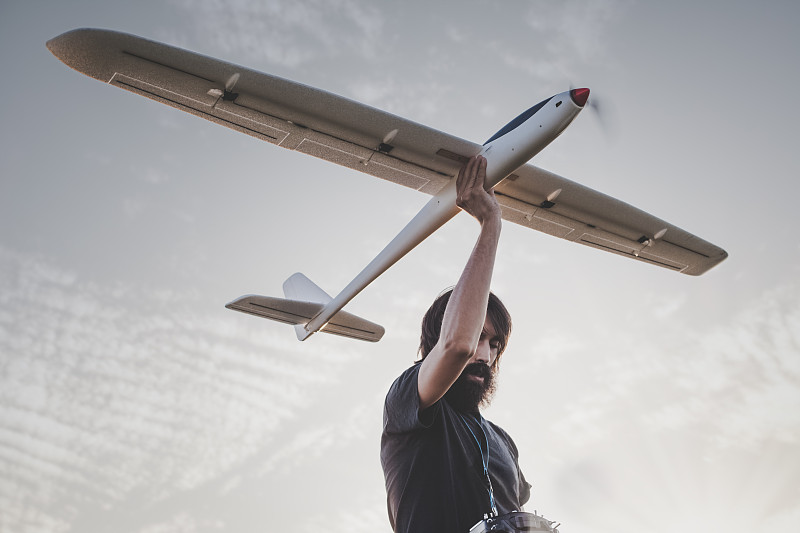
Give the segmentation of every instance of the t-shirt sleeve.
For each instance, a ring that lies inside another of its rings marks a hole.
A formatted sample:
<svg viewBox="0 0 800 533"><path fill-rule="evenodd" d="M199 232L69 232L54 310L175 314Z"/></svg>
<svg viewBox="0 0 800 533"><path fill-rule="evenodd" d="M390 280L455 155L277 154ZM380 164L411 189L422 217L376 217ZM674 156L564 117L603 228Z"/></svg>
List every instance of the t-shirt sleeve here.
<svg viewBox="0 0 800 533"><path fill-rule="evenodd" d="M512 438L506 434L512 448L516 464L518 474L519 482L518 492L519 496L519 503L520 507L526 504L530 498L532 486L526 479L519 465L519 452Z"/></svg>
<svg viewBox="0 0 800 533"><path fill-rule="evenodd" d="M390 388L385 401L384 416L384 433L402 433L429 428L433 423L440 406L438 402L420 413L420 402L418 388L418 376L420 364L416 364L398 377Z"/></svg>
<svg viewBox="0 0 800 533"><path fill-rule="evenodd" d="M531 490L532 486L526 479L518 465L517 467L520 481L519 492L519 498L520 508L524 505L529 501L531 494Z"/></svg>
<svg viewBox="0 0 800 533"><path fill-rule="evenodd" d="M519 482L518 491L520 507L526 504L530 499L532 486L526 479L519 465L519 452L515 443L508 433L496 426L495 426L506 441L513 456L517 471Z"/></svg>

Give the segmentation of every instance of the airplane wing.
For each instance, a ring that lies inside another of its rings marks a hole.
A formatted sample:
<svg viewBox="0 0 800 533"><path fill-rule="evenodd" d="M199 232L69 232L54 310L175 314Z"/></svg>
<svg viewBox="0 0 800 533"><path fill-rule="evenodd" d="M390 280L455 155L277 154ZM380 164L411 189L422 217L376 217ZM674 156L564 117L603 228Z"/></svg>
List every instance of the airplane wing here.
<svg viewBox="0 0 800 533"><path fill-rule="evenodd" d="M728 254L722 249L684 230L619 200L527 163L519 168L495 188L496 195L501 206L504 219L561 238L690 275L700 275L725 259ZM547 198L560 189L557 197L551 202Z"/></svg>
<svg viewBox="0 0 800 533"><path fill-rule="evenodd" d="M47 42L48 49L68 66L94 78L285 148L295 150L433 195L454 177L464 161L480 152L482 146L325 91L136 36L107 30L79 29L61 35ZM688 274L700 275L728 256L721 249L625 203L529 164L521 167L495 189L506 220L562 238ZM560 194L552 203L546 199L560 189Z"/></svg>

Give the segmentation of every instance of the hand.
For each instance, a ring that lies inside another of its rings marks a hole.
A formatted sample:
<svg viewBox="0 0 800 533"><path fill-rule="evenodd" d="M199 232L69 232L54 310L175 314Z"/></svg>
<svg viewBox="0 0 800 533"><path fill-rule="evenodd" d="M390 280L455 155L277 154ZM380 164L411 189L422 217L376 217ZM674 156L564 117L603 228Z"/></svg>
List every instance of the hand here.
<svg viewBox="0 0 800 533"><path fill-rule="evenodd" d="M457 191L456 205L478 220L481 224L490 220L499 220L502 215L493 190L486 191L485 187L487 160L481 156L473 156L460 170L456 181Z"/></svg>

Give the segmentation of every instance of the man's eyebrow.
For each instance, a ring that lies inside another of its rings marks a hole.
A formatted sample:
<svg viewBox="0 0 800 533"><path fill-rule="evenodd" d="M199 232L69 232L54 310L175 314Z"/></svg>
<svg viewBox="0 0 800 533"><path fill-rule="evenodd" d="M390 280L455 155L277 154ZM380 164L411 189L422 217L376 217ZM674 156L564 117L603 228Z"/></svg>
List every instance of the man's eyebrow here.
<svg viewBox="0 0 800 533"><path fill-rule="evenodd" d="M500 340L501 338L500 334L495 333L494 335L490 335L490 334L484 327L481 332L481 336L489 336L491 341L492 340Z"/></svg>

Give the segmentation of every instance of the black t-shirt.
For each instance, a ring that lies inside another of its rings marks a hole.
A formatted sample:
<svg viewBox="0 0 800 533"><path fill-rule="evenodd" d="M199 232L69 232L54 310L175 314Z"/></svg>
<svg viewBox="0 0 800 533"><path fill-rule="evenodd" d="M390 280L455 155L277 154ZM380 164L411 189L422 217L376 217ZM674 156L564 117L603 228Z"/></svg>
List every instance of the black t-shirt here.
<svg viewBox="0 0 800 533"><path fill-rule="evenodd" d="M407 370L393 383L386 397L381 448L381 460L385 476L390 523L396 533L466 533L491 510L481 454L478 445L479 440L486 456L485 437L489 445L489 471L497 510L501 514L520 509L530 496L530 487L519 469L517 448L508 434L498 426L482 419L478 421L454 410L444 398L420 413L417 378L420 365L416 364ZM481 423L483 431L476 424Z"/></svg>

